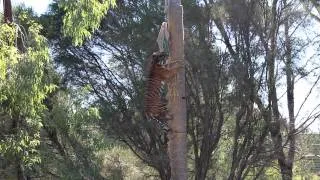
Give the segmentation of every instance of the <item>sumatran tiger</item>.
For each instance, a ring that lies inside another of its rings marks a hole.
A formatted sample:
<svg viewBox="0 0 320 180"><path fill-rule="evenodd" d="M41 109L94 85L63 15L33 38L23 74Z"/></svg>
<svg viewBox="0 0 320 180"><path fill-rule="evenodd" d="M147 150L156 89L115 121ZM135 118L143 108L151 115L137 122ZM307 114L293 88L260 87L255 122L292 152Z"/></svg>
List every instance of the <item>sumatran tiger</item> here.
<svg viewBox="0 0 320 180"><path fill-rule="evenodd" d="M146 68L146 82L144 98L144 113L147 118L154 119L163 123L164 123L172 118L167 108L167 100L165 99L161 90L163 87L164 83L168 83L172 77L176 74L178 68L182 66L174 66L170 67L170 64L175 64L173 63L167 64L166 61L168 57L165 53L155 52L151 56L148 60Z"/></svg>

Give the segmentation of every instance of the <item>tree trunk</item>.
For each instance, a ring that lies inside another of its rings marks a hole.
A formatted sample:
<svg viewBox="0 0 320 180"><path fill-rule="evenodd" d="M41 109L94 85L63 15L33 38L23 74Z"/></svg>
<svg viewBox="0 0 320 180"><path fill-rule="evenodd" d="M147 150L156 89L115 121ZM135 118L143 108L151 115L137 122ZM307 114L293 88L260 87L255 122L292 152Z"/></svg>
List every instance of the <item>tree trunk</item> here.
<svg viewBox="0 0 320 180"><path fill-rule="evenodd" d="M287 105L289 117L289 126L288 137L289 147L287 161L288 172L287 170L288 179L292 179L292 175L293 165L295 153L295 130L294 99L294 78L292 64L293 64L291 55L292 55L290 35L289 34L289 24L288 17L287 17L284 25L285 31L285 46L286 72L287 92ZM283 1L285 8L287 5L287 0Z"/></svg>
<svg viewBox="0 0 320 180"><path fill-rule="evenodd" d="M25 172L24 167L20 162L20 160L15 161L17 162L17 168L16 166L17 170L17 180L26 180L31 179L25 175Z"/></svg>
<svg viewBox="0 0 320 180"><path fill-rule="evenodd" d="M195 168L196 168L195 180L205 180L206 178L207 172L210 164L211 152L212 146L209 141L211 138L207 136L208 137L203 137L207 140L203 140L201 147L201 152L200 156L199 161L198 160Z"/></svg>
<svg viewBox="0 0 320 180"><path fill-rule="evenodd" d="M170 174L170 169L164 169L158 168L161 170L158 170L160 177L161 180L170 180L171 175Z"/></svg>
<svg viewBox="0 0 320 180"><path fill-rule="evenodd" d="M268 123L271 136L274 146L276 157L277 158L283 180L288 180L292 179L292 167L287 163L287 159L284 151L283 144L283 140L281 132L280 121L280 115L278 107L278 103L276 87L275 66L276 49L277 33L278 29L277 10L277 6L278 0L273 0L272 5L272 18L270 34L270 48L268 53L267 51L267 55L268 75L269 76L268 83L268 93L269 106L270 106L269 110L269 114Z"/></svg>
<svg viewBox="0 0 320 180"><path fill-rule="evenodd" d="M13 22L12 8L11 1L11 0L3 0L4 17L5 23L9 23L8 24Z"/></svg>
<svg viewBox="0 0 320 180"><path fill-rule="evenodd" d="M174 180L187 180L187 172L186 155L187 151L186 146L186 109L185 86L185 68L180 68L177 73L176 78L173 78L169 85L169 90L168 94L169 98L169 102L168 106L174 118L168 123L170 129L168 135L169 142L168 143L168 152L170 160L171 172L171 178ZM184 46L183 39L184 41L183 20L183 10L180 0L169 0L168 5L168 21L170 37L170 53L171 61L182 61L177 63L183 64L184 56Z"/></svg>
<svg viewBox="0 0 320 180"><path fill-rule="evenodd" d="M4 22L10 25L13 21L13 17L12 8L11 0L3 0L4 17ZM23 53L25 52L25 47L24 49L23 42L21 36L22 36L22 32L20 31L18 31L18 36L15 38L17 38L16 45L19 51Z"/></svg>

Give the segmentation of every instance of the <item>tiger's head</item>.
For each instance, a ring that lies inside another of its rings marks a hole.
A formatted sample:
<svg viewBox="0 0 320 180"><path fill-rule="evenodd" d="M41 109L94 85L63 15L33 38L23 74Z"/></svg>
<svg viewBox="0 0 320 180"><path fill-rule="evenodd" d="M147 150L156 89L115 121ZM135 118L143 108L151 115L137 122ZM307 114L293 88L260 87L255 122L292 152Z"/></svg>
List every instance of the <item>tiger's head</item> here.
<svg viewBox="0 0 320 180"><path fill-rule="evenodd" d="M158 64L165 64L166 62L166 60L168 56L165 52L154 52L152 55L152 63L153 65Z"/></svg>

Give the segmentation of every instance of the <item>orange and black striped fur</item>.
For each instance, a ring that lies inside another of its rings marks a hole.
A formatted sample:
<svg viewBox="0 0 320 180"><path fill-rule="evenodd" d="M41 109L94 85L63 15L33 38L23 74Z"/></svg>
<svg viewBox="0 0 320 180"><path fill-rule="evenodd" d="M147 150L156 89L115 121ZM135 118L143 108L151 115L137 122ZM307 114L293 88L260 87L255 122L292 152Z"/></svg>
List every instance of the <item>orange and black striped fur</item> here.
<svg viewBox="0 0 320 180"><path fill-rule="evenodd" d="M168 57L165 53L155 52L148 60L146 70L146 87L144 97L144 112L146 117L151 119L155 119L162 122L169 120L170 116L167 107L167 103L165 99L163 94L160 92L163 87L164 83L166 83L176 74L178 67L170 67L166 62Z"/></svg>

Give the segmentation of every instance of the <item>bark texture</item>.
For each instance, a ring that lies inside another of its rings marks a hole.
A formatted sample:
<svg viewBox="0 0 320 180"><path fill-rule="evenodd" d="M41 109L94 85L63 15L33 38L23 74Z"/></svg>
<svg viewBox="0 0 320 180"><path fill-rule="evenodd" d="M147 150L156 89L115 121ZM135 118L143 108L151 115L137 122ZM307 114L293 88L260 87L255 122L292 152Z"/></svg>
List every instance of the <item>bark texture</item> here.
<svg viewBox="0 0 320 180"><path fill-rule="evenodd" d="M185 68L181 68L177 73L177 77L172 79L172 80L169 84L169 102L168 106L171 111L173 118L169 123L169 127L170 129L168 135L169 142L168 143L168 151L170 160L171 172L171 179L178 180L186 180L187 178L186 151L187 153L186 140L187 135L186 128L186 109L185 86ZM182 64L184 57L184 46L183 15L183 11L180 0L169 0L168 7L168 16L170 39L170 53L171 61L181 61L180 63Z"/></svg>

